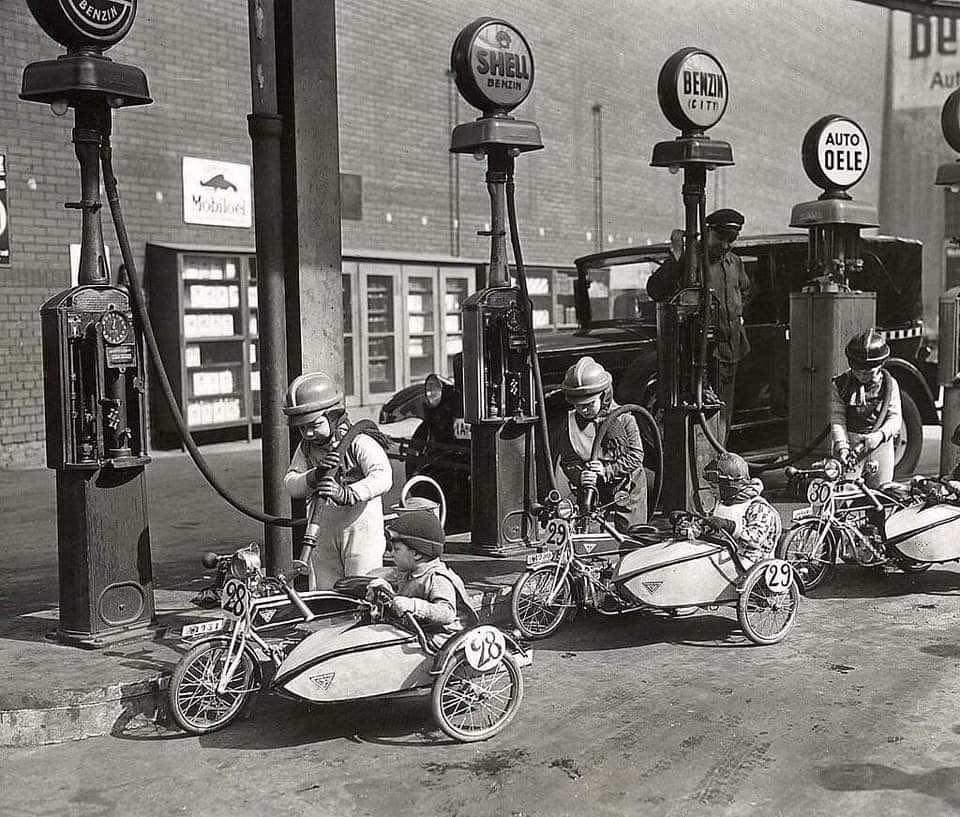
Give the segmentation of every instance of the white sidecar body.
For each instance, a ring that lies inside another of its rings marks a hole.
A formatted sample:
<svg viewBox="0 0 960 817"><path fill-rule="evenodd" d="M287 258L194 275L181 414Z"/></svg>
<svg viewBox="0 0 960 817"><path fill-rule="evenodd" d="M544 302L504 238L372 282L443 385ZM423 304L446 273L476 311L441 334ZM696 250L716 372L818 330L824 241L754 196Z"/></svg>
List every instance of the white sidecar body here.
<svg viewBox="0 0 960 817"><path fill-rule="evenodd" d="M431 685L434 678L429 674L435 660L422 650L416 638L410 633L390 623L362 624L347 622L311 634L290 652L276 672L273 685L277 689L307 700L326 703L378 696Z"/></svg>
<svg viewBox="0 0 960 817"><path fill-rule="evenodd" d="M886 542L908 558L918 562L934 563L960 559L960 507L950 504L939 504L928 506L914 506L895 511L885 522Z"/></svg>
<svg viewBox="0 0 960 817"><path fill-rule="evenodd" d="M664 542L626 553L617 566L613 579L622 595L645 605L664 608L707 605L735 601L738 596L736 584L739 574L729 550L716 544L694 539L672 539Z"/></svg>

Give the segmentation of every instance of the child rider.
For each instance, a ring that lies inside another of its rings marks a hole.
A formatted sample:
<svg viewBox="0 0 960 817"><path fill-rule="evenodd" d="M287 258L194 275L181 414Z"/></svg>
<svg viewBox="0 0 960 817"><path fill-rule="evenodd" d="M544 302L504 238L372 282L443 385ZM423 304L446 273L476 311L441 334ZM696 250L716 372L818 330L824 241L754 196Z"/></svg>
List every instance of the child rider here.
<svg viewBox="0 0 960 817"><path fill-rule="evenodd" d="M590 356L581 358L567 370L562 385L564 397L571 407L559 429L558 444L559 465L574 489L585 487L595 488L601 505L613 502L614 526L623 533L647 521L647 488L642 441L635 418L628 412L618 416L605 436L597 459L592 459L592 449L600 425L617 406L613 399L612 375Z"/></svg>
<svg viewBox="0 0 960 817"><path fill-rule="evenodd" d="M718 489L718 502L711 513L710 522L730 533L736 541L738 553L747 566L772 556L781 533L782 523L779 514L761 494L764 487L762 481L750 477L748 463L735 453L723 453L706 467L705 474L711 485L716 484Z"/></svg>
<svg viewBox="0 0 960 817"><path fill-rule="evenodd" d="M343 394L328 375L322 372L310 372L297 377L290 385L283 410L291 426L298 429L302 438L293 455L283 484L292 498L308 498L308 517L312 514L314 502L323 502L321 524L312 526L317 541L310 559L317 589L331 589L338 578L368 574L382 565L384 543L382 497L392 486L392 469L382 445L366 433L358 433L350 440L341 464L339 444L351 426L342 404Z"/></svg>
<svg viewBox="0 0 960 817"><path fill-rule="evenodd" d="M894 378L882 367L891 354L885 338L873 328L849 340L845 350L850 369L833 379L831 411L831 431L834 453L856 477L862 469L862 463L850 463L850 451L860 443L879 467L875 474L865 476L865 482L873 488L893 480L895 462L894 437L901 428L901 402L899 386Z"/></svg>
<svg viewBox="0 0 960 817"><path fill-rule="evenodd" d="M433 511L424 509L403 513L386 524L386 534L392 546L395 568L382 577L373 578L368 587L367 598L372 602L377 586L396 591L391 604L394 613L399 617L409 612L418 621L433 646L439 647L452 635L464 629L464 624L458 613L458 602L475 616L462 579L442 561L445 539L443 528Z"/></svg>

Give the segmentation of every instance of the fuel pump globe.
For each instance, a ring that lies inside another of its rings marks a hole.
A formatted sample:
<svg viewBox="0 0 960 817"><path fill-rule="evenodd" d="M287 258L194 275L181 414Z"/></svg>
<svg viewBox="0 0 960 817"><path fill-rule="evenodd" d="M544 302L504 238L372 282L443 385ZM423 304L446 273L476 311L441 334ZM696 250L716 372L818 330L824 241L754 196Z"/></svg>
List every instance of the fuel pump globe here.
<svg viewBox="0 0 960 817"><path fill-rule="evenodd" d="M826 191L844 191L858 183L866 173L869 166L870 150L866 134L858 123L846 117L834 114L820 118L810 127L804 137L801 151L803 168L812 182Z"/></svg>
<svg viewBox="0 0 960 817"><path fill-rule="evenodd" d="M696 47L688 47L675 52L662 66L658 79L658 100L661 108L668 121L684 133L701 133L717 124L724 116L728 101L728 87L726 74L720 62L708 52Z"/></svg>
<svg viewBox="0 0 960 817"><path fill-rule="evenodd" d="M526 40L520 31L502 19L483 17L474 21L461 30L454 42L451 54L451 66L458 89L463 97L487 116L504 116L524 101L532 89L534 77L534 65L532 52Z"/></svg>
<svg viewBox="0 0 960 817"><path fill-rule="evenodd" d="M27 0L28 7L43 30L52 38L69 49L92 48L102 51L118 43L127 35L135 19L137 8L137 0Z"/></svg>

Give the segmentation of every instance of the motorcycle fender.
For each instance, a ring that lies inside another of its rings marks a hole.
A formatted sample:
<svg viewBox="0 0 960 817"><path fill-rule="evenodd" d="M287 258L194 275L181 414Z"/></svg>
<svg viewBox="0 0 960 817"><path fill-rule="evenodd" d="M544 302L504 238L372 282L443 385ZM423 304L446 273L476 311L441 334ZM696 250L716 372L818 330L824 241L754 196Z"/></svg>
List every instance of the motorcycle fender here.
<svg viewBox="0 0 960 817"><path fill-rule="evenodd" d="M960 508L954 505L941 504L928 507L910 507L895 512L886 520L885 529L888 544L894 546L899 553L914 561L930 563L950 561L960 558Z"/></svg>
<svg viewBox="0 0 960 817"><path fill-rule="evenodd" d="M443 673L455 657L457 652L463 649L466 640L477 626L492 626L490 625L476 625L452 637L435 657L434 666L431 674L438 676ZM508 652L521 658L524 666L532 662L532 650L525 649L513 635L501 630L505 640Z"/></svg>

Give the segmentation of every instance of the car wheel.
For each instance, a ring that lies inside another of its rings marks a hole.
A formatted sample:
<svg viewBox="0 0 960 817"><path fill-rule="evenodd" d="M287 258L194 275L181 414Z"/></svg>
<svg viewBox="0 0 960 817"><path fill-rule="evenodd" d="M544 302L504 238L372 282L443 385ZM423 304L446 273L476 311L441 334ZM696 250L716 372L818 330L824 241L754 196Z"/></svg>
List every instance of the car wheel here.
<svg viewBox="0 0 960 817"><path fill-rule="evenodd" d="M914 473L920 458L923 440L923 428L921 416L915 401L905 390L901 390L902 423L900 433L895 436L893 441L894 445L895 479L905 479Z"/></svg>

